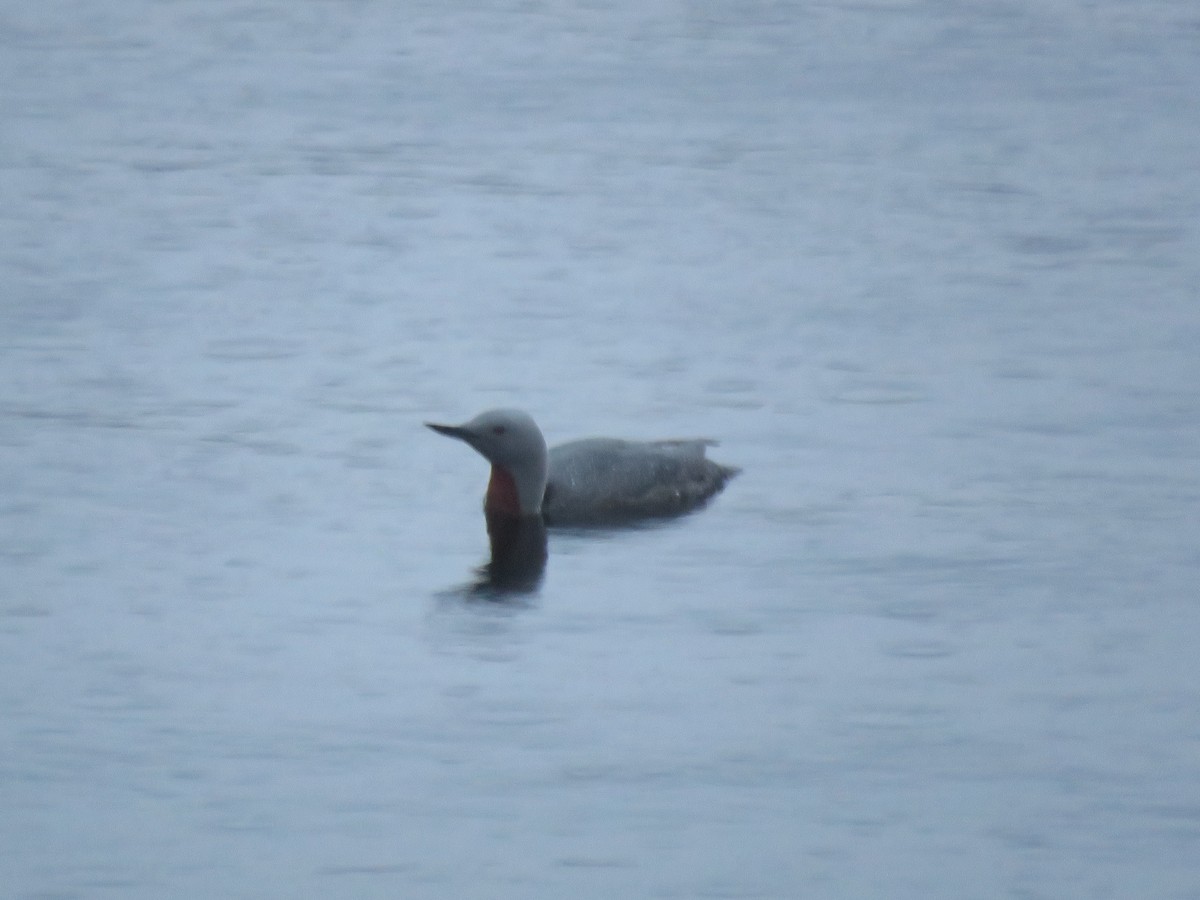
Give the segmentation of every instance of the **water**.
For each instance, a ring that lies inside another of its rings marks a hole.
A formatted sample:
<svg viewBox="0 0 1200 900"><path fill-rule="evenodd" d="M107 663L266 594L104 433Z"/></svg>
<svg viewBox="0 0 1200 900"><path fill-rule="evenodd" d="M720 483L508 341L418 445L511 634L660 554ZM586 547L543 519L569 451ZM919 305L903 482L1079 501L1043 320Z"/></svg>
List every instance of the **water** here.
<svg viewBox="0 0 1200 900"><path fill-rule="evenodd" d="M1200 897L1200 704L1197 509L1200 492L1200 245L1200 17L1190 2L603 4L184 3L5 4L0 16L0 272L0 559L0 881L14 898L119 897ZM553 534L541 590L495 603L466 591L485 555L482 461L420 427L502 404L529 408L552 443L586 435L718 437L714 457L745 469L708 511L664 527L599 535Z"/></svg>

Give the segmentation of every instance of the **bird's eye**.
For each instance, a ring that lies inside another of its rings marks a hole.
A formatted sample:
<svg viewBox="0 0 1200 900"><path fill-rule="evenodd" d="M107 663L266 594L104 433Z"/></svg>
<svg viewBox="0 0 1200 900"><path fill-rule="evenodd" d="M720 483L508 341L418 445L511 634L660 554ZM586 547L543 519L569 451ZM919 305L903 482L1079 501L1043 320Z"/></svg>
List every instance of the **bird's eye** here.
<svg viewBox="0 0 1200 900"><path fill-rule="evenodd" d="M502 425L496 425L491 429L493 434L497 436L502 436L506 431L506 427Z"/></svg>

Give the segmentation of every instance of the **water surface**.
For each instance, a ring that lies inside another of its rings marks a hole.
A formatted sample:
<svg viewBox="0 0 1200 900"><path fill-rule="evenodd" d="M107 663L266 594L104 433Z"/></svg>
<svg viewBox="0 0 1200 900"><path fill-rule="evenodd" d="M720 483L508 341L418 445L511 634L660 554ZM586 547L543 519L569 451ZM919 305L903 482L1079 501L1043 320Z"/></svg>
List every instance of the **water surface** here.
<svg viewBox="0 0 1200 900"><path fill-rule="evenodd" d="M1200 482L1199 16L1190 2L1008 3L344 3L4 4L0 16L0 272L0 880L13 898L300 897L1200 897L1200 701L1197 513ZM499 405L529 408L553 442L591 435L720 438L714 457L745 470L703 513L648 530L552 535L540 589L498 600L465 591L486 556L482 461L421 427Z"/></svg>

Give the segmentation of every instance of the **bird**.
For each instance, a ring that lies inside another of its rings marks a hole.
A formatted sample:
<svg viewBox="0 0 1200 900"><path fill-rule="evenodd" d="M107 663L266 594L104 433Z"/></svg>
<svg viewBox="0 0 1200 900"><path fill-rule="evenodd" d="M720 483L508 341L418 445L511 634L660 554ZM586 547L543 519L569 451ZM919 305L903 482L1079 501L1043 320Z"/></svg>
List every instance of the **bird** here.
<svg viewBox="0 0 1200 900"><path fill-rule="evenodd" d="M425 422L434 432L464 441L492 464L483 508L491 530L494 520L540 518L546 526L579 527L633 523L642 520L673 517L698 509L721 490L740 469L708 460L705 450L716 442L705 439L667 440L643 442L606 438L585 438L548 449L541 430L528 413L518 409L492 409L458 426Z"/></svg>

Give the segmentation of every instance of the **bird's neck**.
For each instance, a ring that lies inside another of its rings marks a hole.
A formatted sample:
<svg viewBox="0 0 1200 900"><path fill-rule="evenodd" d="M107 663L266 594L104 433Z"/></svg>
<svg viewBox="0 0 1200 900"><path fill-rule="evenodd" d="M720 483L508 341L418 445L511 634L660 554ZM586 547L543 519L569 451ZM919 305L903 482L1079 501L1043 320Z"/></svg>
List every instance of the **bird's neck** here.
<svg viewBox="0 0 1200 900"><path fill-rule="evenodd" d="M514 477L507 469L493 464L484 504L485 513L490 516L499 516L520 517L523 513L518 488Z"/></svg>
<svg viewBox="0 0 1200 900"><path fill-rule="evenodd" d="M489 516L536 517L541 515L541 507L546 485L546 475L543 461L541 466L535 466L527 469L519 467L515 470L493 463L484 505L485 513Z"/></svg>

